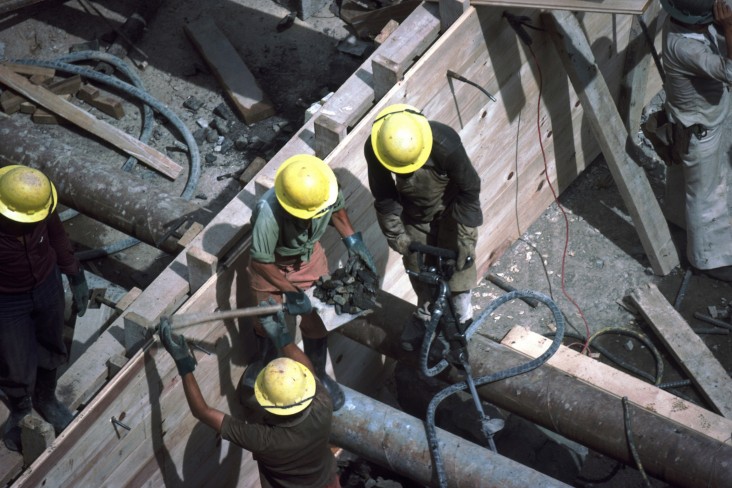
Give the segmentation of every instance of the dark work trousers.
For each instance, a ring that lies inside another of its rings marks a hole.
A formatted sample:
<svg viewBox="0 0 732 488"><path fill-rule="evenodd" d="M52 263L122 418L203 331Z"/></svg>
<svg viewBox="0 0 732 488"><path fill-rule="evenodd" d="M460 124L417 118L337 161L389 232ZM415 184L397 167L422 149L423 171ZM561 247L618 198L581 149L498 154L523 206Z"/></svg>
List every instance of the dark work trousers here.
<svg viewBox="0 0 732 488"><path fill-rule="evenodd" d="M60 270L56 269L41 283L32 290L27 292L11 294L0 293L0 387L8 396L17 397L32 395L35 383L37 367L53 371L67 360L67 353L63 338L64 310L64 296Z"/></svg>

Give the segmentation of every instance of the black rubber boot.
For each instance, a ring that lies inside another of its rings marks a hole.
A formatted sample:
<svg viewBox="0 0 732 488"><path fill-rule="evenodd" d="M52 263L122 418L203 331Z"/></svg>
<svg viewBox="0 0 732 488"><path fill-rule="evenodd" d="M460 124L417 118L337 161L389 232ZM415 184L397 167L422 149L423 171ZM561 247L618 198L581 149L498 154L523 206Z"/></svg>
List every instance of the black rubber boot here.
<svg viewBox="0 0 732 488"><path fill-rule="evenodd" d="M333 410L337 411L345 404L345 395L337 382L326 373L327 347L327 336L319 339L303 338L304 350L305 353L313 364L316 374L327 390L331 398L333 405Z"/></svg>
<svg viewBox="0 0 732 488"><path fill-rule="evenodd" d="M241 385L248 388L253 388L257 377L261 371L269 362L277 357L277 351L273 344L269 338L260 336L255 334L257 345L257 352L247 367L240 381Z"/></svg>
<svg viewBox="0 0 732 488"><path fill-rule="evenodd" d="M27 415L31 413L32 407L32 401L30 396L22 397L8 397L10 405L10 414L5 424L3 432L3 440L6 447L12 451L21 452L22 448L21 441L21 432L20 421Z"/></svg>
<svg viewBox="0 0 732 488"><path fill-rule="evenodd" d="M37 412L48 422L53 426L56 435L59 435L69 424L73 419L73 415L69 409L56 398L56 391L57 379L56 377L57 371L37 368L36 383L34 394L33 403Z"/></svg>

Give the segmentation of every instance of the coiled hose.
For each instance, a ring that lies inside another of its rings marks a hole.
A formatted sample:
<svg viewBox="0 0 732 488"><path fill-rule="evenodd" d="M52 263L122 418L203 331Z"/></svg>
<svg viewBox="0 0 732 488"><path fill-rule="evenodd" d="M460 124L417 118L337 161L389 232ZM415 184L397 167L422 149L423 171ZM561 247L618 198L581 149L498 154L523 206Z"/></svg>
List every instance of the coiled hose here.
<svg viewBox="0 0 732 488"><path fill-rule="evenodd" d="M549 349L540 356L522 365L510 368L474 379L476 387L526 373L542 365L555 354L562 342L565 328L564 319L560 310L553 300L546 295L529 290L517 290L503 295L492 301L481 315L481 318L490 316L500 305L517 298L534 298L547 306L553 315L557 330L553 341ZM434 466L436 471L440 487L444 488L448 486L447 479L440 453L435 424L435 418L436 410L441 402L450 395L468 389L468 383L464 381L447 387L435 395L428 406L425 424L426 431ZM476 320L467 331L466 336L472 335L481 320Z"/></svg>
<svg viewBox="0 0 732 488"><path fill-rule="evenodd" d="M166 106L148 94L144 89L142 81L135 71L125 62L119 58L109 54L95 51L82 51L70 54L54 60L38 60L24 59L14 60L13 63L44 67L85 77L112 87L135 98L143 104L143 118L140 139L144 144L148 141L152 132L153 116L153 109L160 113L177 129L189 149L190 165L187 181L181 196L184 200L190 200L198 184L201 172L200 153L198 146L190 131L175 113ZM134 238L129 238L98 249L80 252L75 255L81 260L93 259L115 253L135 245L141 241ZM103 61L114 66L130 80L132 84L127 83L117 78L86 68L69 63L90 60ZM135 158L130 157L121 168L125 171L131 171L135 164ZM65 219L72 218L76 214L66 214Z"/></svg>

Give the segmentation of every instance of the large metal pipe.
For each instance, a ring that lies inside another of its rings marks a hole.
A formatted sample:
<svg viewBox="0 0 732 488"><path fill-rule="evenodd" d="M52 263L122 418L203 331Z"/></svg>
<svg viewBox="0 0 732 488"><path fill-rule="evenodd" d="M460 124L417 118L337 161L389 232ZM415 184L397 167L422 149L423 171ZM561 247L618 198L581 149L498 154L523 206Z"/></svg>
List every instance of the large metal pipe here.
<svg viewBox="0 0 732 488"><path fill-rule="evenodd" d="M346 399L345 405L334 414L330 439L335 444L426 486L439 486L433 471L431 458L423 421L343 386ZM513 488L556 487L567 487L568 485L494 452L441 429L436 429L443 457L449 487Z"/></svg>
<svg viewBox="0 0 732 488"><path fill-rule="evenodd" d="M68 145L56 141L36 128L23 126L9 117L0 118L0 165L23 164L43 171L54 183L58 191L60 202L92 218L139 240L169 252L177 252L174 241L167 237L185 221L194 221L205 224L213 217L210 212L182 198L148 187L143 180L119 169L111 168L90 160Z"/></svg>
<svg viewBox="0 0 732 488"><path fill-rule="evenodd" d="M633 458L628 446L621 399L577 380L553 368L544 366L525 374L487 385L477 389L482 399L601 453L634 466ZM631 404L632 432L640 459L646 472L655 477L681 487L727 487L732 477L732 446L703 435L656 414L652 411ZM403 352L399 346L400 317L409 317L404 312L414 307L385 294L378 299L383 306L382 311L357 320L338 329L340 333L383 354L417 366L415 354ZM525 363L527 358L505 347L476 334L470 341L469 354L474 376L479 377ZM453 371L442 379L455 383L462 380Z"/></svg>

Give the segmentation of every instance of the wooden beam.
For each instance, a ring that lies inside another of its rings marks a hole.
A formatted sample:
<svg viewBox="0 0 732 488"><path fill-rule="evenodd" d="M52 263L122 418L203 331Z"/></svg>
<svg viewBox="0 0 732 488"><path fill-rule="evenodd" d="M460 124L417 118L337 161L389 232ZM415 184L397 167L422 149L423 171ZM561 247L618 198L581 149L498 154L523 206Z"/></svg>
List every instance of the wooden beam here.
<svg viewBox="0 0 732 488"><path fill-rule="evenodd" d="M652 0L470 0L470 4L474 6L499 7L544 9L549 10L565 10L585 12L612 13L610 14L642 14ZM441 1L439 0L426 0L432 2Z"/></svg>
<svg viewBox="0 0 732 488"><path fill-rule="evenodd" d="M176 178L182 171L182 167L163 154L105 122L98 119L89 113L62 99L43 88L34 85L21 76L16 74L6 67L0 65L0 82L5 85L72 123L110 143L172 179Z"/></svg>
<svg viewBox="0 0 732 488"><path fill-rule="evenodd" d="M657 68L652 63L651 47L642 26L647 26L648 35L652 40L656 38L656 33L660 28L660 22L663 17L658 14L662 11L659 2L652 2L643 14L634 16L629 34L629 40L625 55L624 77L621 83L618 104L618 108L626 129L632 137L639 131L641 114L645 105L646 92L649 70Z"/></svg>
<svg viewBox="0 0 732 488"><path fill-rule="evenodd" d="M465 13L470 5L470 0L439 0L439 11L441 23L441 31L444 32L461 16Z"/></svg>
<svg viewBox="0 0 732 488"><path fill-rule="evenodd" d="M679 364L687 373L702 395L719 413L728 418L732 418L732 380L727 372L704 343L683 318L672 306L654 284L648 284L631 291L630 298L647 322L651 326Z"/></svg>
<svg viewBox="0 0 732 488"><path fill-rule="evenodd" d="M235 48L211 18L205 17L184 26L184 30L201 55L208 64L239 112L247 124L254 123L267 118L275 114L276 110L258 84L254 76L239 55Z"/></svg>
<svg viewBox="0 0 732 488"><path fill-rule="evenodd" d="M732 433L732 421L709 411L617 369L581 354L565 346L560 346L559 350L548 360L547 365L581 381L612 394L618 398L626 397L637 406L685 426L693 430L722 442L728 442ZM501 340L501 344L532 358L536 358L549 348L551 340L520 326L516 326Z"/></svg>
<svg viewBox="0 0 732 488"><path fill-rule="evenodd" d="M679 258L668 227L643 168L630 157L635 146L623 124L607 85L598 66L582 27L573 13L564 11L553 11L543 15L561 59L584 109L585 114L602 149L603 154L637 230L644 249L656 274L666 275L679 264Z"/></svg>
<svg viewBox="0 0 732 488"><path fill-rule="evenodd" d="M423 53L432 42L439 36L440 28L439 7L422 3L416 9L423 10L424 14L410 16L403 21L400 27L384 42L379 50L374 53L372 64L374 99L379 100L399 81L403 78L405 72L414 62L419 53ZM421 32L420 36L413 35L414 32Z"/></svg>

